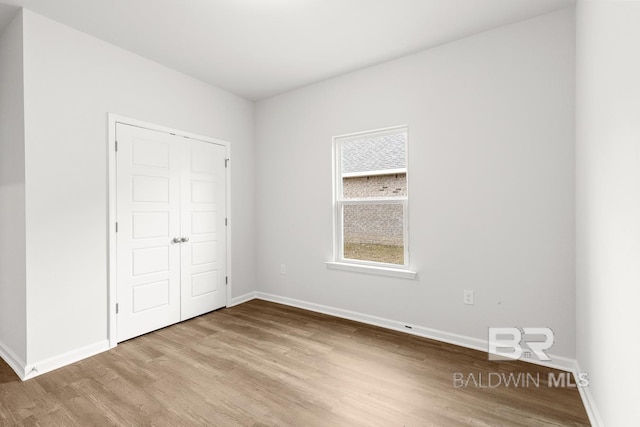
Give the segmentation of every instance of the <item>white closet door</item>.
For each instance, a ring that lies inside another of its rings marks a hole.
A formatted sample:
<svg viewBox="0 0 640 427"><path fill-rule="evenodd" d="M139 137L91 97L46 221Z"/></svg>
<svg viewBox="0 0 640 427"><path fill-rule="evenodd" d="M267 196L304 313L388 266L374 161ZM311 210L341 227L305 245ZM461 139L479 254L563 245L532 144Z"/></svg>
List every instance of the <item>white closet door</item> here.
<svg viewBox="0 0 640 427"><path fill-rule="evenodd" d="M116 138L118 146L117 159L117 291L119 312L117 316L118 341L122 341L180 321L180 243L173 243L172 239L180 235L180 145L175 143L175 137L169 134L122 124L116 126Z"/></svg>
<svg viewBox="0 0 640 427"><path fill-rule="evenodd" d="M118 227L116 242L117 299L119 311L117 317L118 341L122 341L202 314L226 306L226 193L225 146L128 125L117 124L116 137L118 148L116 158L117 188L116 211Z"/></svg>
<svg viewBox="0 0 640 427"><path fill-rule="evenodd" d="M182 236L189 240L181 244L181 316L183 320L226 306L226 228L225 224L226 208L226 194L225 147L192 139L183 138L181 142L182 155L181 182L181 224Z"/></svg>

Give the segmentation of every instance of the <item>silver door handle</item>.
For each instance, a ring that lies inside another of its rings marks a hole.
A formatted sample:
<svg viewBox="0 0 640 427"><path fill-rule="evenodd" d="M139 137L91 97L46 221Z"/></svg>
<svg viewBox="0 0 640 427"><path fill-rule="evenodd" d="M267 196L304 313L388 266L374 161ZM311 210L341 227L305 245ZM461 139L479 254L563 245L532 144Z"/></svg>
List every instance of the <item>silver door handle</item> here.
<svg viewBox="0 0 640 427"><path fill-rule="evenodd" d="M173 238L172 242L175 243L181 243L182 241L182 239L178 237L174 237L176 238Z"/></svg>
<svg viewBox="0 0 640 427"><path fill-rule="evenodd" d="M182 237L181 240L182 243L188 242L189 241L189 237Z"/></svg>

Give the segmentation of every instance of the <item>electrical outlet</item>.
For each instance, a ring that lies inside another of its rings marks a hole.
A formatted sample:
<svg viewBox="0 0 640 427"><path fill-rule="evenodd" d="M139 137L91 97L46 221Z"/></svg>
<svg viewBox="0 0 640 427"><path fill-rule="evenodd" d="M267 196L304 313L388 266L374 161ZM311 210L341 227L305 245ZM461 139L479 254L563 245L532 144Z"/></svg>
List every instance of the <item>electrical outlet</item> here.
<svg viewBox="0 0 640 427"><path fill-rule="evenodd" d="M473 305L474 303L474 291L472 290L464 290L463 303L469 305Z"/></svg>
<svg viewBox="0 0 640 427"><path fill-rule="evenodd" d="M286 275L286 266L285 264L281 264L280 269L280 274L284 275L285 273Z"/></svg>

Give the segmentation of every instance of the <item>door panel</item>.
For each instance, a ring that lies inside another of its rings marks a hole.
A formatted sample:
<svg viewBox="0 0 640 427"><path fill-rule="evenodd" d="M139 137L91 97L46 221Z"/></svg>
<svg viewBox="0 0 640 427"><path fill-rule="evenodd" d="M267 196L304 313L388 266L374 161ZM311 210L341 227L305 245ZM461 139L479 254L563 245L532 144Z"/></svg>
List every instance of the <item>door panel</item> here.
<svg viewBox="0 0 640 427"><path fill-rule="evenodd" d="M213 292L216 292L218 287L216 271L210 271L206 272L192 275L191 297L196 297Z"/></svg>
<svg viewBox="0 0 640 427"><path fill-rule="evenodd" d="M132 175L132 202L161 202L168 203L170 199L169 196L169 179L165 177L158 177L139 175Z"/></svg>
<svg viewBox="0 0 640 427"><path fill-rule="evenodd" d="M133 257L132 262L132 275L134 276L147 275L153 273L168 273L170 269L169 252L168 247L164 246L159 247L135 249L132 252Z"/></svg>
<svg viewBox="0 0 640 427"><path fill-rule="evenodd" d="M118 142L117 165L117 213L118 231L116 235L117 255L117 289L119 309L118 318L118 342L180 321L180 246L172 243L172 237L180 235L180 177L179 146L173 143L171 135L131 126L118 124L116 128L116 138Z"/></svg>
<svg viewBox="0 0 640 427"><path fill-rule="evenodd" d="M226 229L225 225L226 207L226 194L225 147L194 140L185 140L182 144L181 206L183 214L181 220L183 235L190 240L181 246L181 267L182 287L181 312L183 320L226 306Z"/></svg>
<svg viewBox="0 0 640 427"><path fill-rule="evenodd" d="M169 237L169 212L141 212L132 214L132 231L134 240L135 239L157 237Z"/></svg>
<svg viewBox="0 0 640 427"><path fill-rule="evenodd" d="M216 242L203 242L201 243L192 243L191 247L192 265L195 266L199 265L212 263L216 262L217 258L217 247Z"/></svg>
<svg viewBox="0 0 640 427"><path fill-rule="evenodd" d="M191 192L192 202L199 203L215 203L216 197L216 190L214 182L200 181L192 181L191 186Z"/></svg>
<svg viewBox="0 0 640 427"><path fill-rule="evenodd" d="M132 294L132 312L137 313L148 310L168 305L169 303L169 281L166 280L158 282L145 284L134 287Z"/></svg>
<svg viewBox="0 0 640 427"><path fill-rule="evenodd" d="M217 233L218 229L218 216L216 211L202 211L198 212L191 212L191 227L186 230L190 230L190 234L204 234Z"/></svg>

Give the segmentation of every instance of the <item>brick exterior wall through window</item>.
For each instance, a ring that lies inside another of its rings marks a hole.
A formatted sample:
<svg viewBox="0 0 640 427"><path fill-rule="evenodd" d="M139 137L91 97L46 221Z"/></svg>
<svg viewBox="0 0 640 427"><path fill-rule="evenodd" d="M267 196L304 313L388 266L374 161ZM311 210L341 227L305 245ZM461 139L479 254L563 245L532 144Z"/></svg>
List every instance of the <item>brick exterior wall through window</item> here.
<svg viewBox="0 0 640 427"><path fill-rule="evenodd" d="M389 246L403 246L404 242L403 229L403 206L394 204L374 204L370 205L352 205L344 206L344 243L391 245ZM343 198L392 197L405 196L407 190L406 173L343 178Z"/></svg>

